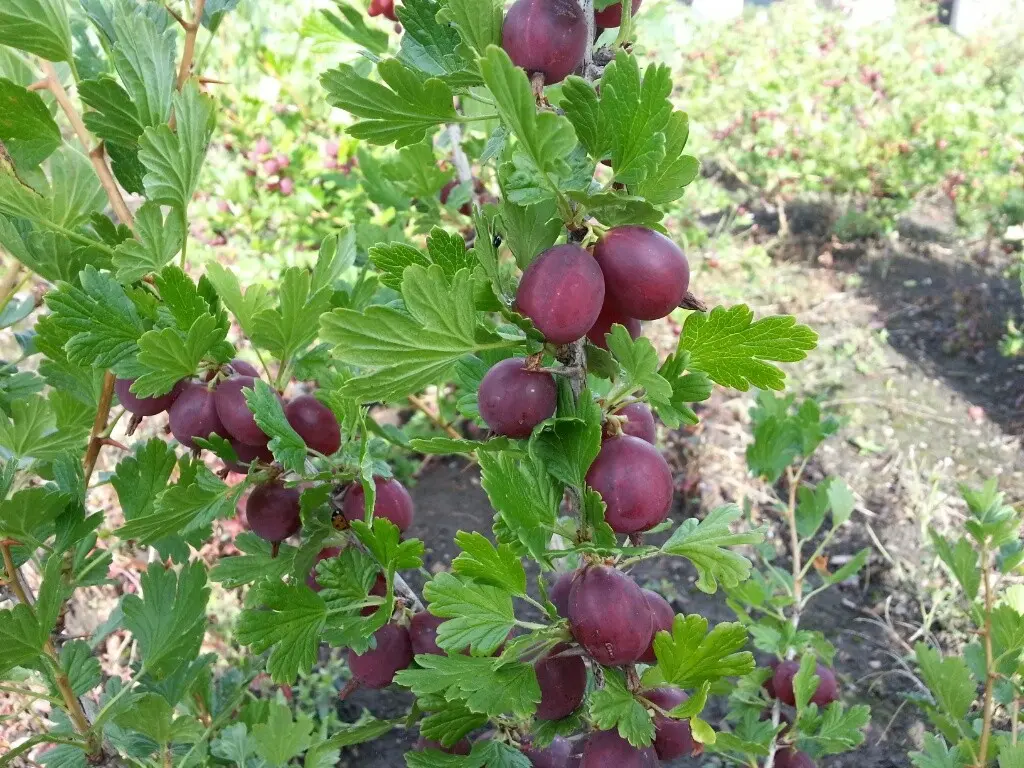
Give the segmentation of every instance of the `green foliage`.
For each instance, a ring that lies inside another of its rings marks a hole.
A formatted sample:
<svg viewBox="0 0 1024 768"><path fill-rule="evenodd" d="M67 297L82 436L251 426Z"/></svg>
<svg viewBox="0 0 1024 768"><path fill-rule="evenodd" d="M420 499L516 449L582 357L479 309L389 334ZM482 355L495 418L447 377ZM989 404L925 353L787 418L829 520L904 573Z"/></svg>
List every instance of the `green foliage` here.
<svg viewBox="0 0 1024 768"><path fill-rule="evenodd" d="M781 363L799 362L816 344L816 334L790 317L756 318L745 305L689 314L674 352L614 326L605 352L585 344L551 345L513 303L518 276L541 251L561 241L591 244L613 225L658 227L699 169L687 148L690 118L672 105L672 74L666 65L641 66L629 46L617 45L597 84L575 77L543 94L501 47L503 7L498 1L407 0L399 5L400 38L344 1L303 21L306 37L334 52L319 89L301 86L279 96L289 106L271 109L205 81L207 58L238 0L211 0L184 13L156 4L86 0L71 15L54 0L11 0L0 16L0 65L0 245L48 285L43 307L2 297L0 326L37 331L18 338L23 359L0 368L0 523L6 584L22 588L22 568L42 574L37 598L0 610L0 673L46 690L57 727L14 749L16 758L49 741L57 745L38 761L74 767L113 758L143 764L334 765L344 749L407 727L449 746L483 728L496 731L464 757L430 750L407 755L407 765L529 768L521 747L591 728L616 729L634 745L651 745L656 729L645 687L672 684L694 694L669 716L689 720L696 739L711 746L719 736L700 716L712 691L755 669L750 644L803 651L827 646L816 634L747 621L711 625L698 615L680 616L653 640L657 663L603 669L573 640L571 623L552 609L536 573L603 562L623 569L655 556L683 557L697 570L697 588L740 600L752 570L750 547L764 540L733 504L684 521L659 545L615 532L586 476L626 402L648 402L669 429L699 421L692 405L710 397L713 385L782 389ZM495 515L491 532L457 531L451 568L425 567L426 543L399 528L389 477L409 478L415 453L473 460ZM417 699L403 718L337 723L338 714L309 708L310 689L342 683L322 654L387 655L382 626L408 627L419 610L438 618L437 653L404 658L393 680ZM557 375L557 409L524 439L460 434L461 419L479 424L479 385L490 366L512 355ZM755 440L753 467L764 476L809 453L832 431L812 404L796 412L764 396L755 422L774 431ZM60 619L74 590L105 583L115 553L130 561L151 545L157 555L94 638L67 640ZM542 695L535 662L561 644L584 659L590 680L584 703L559 723L534 720ZM801 678L801 733L821 755L855 746L865 718L862 710L806 705L809 682ZM811 537L831 512L832 531L851 517L853 492L834 480L801 494L801 531ZM212 396L212 413L170 404L174 441L146 423L145 439L131 440L148 397L174 399L185 381ZM1010 547L1010 519L991 490L972 498L978 541ZM106 677L94 649L115 630L133 641L131 677ZM261 510L253 494L230 556L215 553L247 493L269 484L289 500ZM36 56L63 63L57 73L75 109L33 86ZM1024 652L1024 631L1006 611L995 614L994 642L1007 656ZM263 370L233 403L216 388L240 366L239 355ZM212 258L203 220L247 244L231 258ZM409 403L427 414L396 425L377 423L372 405ZM342 108L347 139L314 150L309 139L336 123L329 106ZM285 405L308 391L329 410L302 424ZM225 590L245 588L231 622L209 621ZM231 81L272 82L241 55ZM250 446L235 423L251 415L267 443ZM288 67L288 55L253 41L270 70ZM110 484L121 514L102 514L100 488ZM260 524L260 512L290 532L282 542ZM246 253L261 253L282 267L253 269ZM91 158L65 144L67 117L72 128ZM866 553L821 582L854 575ZM335 419L341 446L318 447ZM593 174L605 158L615 169L606 183ZM352 487L363 488L363 509L351 510ZM948 561L962 571L967 560L953 547ZM403 576L420 574L421 598ZM267 696L267 678L289 696ZM726 744L755 743L743 733Z"/></svg>

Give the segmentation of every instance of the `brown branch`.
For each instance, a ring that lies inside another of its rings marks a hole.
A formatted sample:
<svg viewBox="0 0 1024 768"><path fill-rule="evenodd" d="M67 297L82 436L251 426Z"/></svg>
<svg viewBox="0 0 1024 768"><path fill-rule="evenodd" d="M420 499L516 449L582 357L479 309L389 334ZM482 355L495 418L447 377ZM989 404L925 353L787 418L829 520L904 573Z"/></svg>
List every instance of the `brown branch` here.
<svg viewBox="0 0 1024 768"><path fill-rule="evenodd" d="M42 66L45 76L46 86L51 92L69 121L74 131L85 150L113 209L120 220L134 232L134 221L118 185L106 163L102 142L92 148L92 138L61 82L53 64L44 61Z"/></svg>
<svg viewBox="0 0 1024 768"><path fill-rule="evenodd" d="M185 30L188 30L190 26L188 22L167 3L165 1L164 7L168 14L172 16Z"/></svg>
<svg viewBox="0 0 1024 768"><path fill-rule="evenodd" d="M73 690L69 677L61 665L58 654L49 636L44 645L43 651L50 660L55 684L59 691L69 716L77 732L87 738L90 755L102 755L102 743L91 731L91 725L79 699ZM11 588L21 603L32 610L33 603L28 594L27 588L22 583L11 552L12 540L5 540L0 543L0 552Z"/></svg>
<svg viewBox="0 0 1024 768"><path fill-rule="evenodd" d="M84 479L87 486L95 467L100 450L104 443L104 432L106 428L114 392L115 376L110 370L105 373L103 388L97 408L97 412L92 426L89 443L84 461Z"/></svg>
<svg viewBox="0 0 1024 768"><path fill-rule="evenodd" d="M195 50L196 41L205 6L205 0L195 0L192 22L182 24L186 31L184 47L176 83L176 89L180 91L190 76Z"/></svg>
<svg viewBox="0 0 1024 768"><path fill-rule="evenodd" d="M426 416L435 426L444 431L452 438L458 440L462 440L463 436L456 431L451 425L445 422L429 408L425 402L415 395L409 395L407 399L415 408Z"/></svg>

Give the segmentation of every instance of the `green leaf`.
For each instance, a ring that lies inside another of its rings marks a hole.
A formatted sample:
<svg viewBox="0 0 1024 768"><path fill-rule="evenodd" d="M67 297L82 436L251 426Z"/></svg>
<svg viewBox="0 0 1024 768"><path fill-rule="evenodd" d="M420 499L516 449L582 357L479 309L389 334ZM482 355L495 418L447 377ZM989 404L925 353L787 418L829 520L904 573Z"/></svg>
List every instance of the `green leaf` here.
<svg viewBox="0 0 1024 768"><path fill-rule="evenodd" d="M406 267L415 264L426 268L430 266L430 260L420 251L413 247L403 243L394 242L390 243L380 243L369 249L369 257L379 272L379 279L384 285L397 291L401 290L402 280Z"/></svg>
<svg viewBox="0 0 1024 768"><path fill-rule="evenodd" d="M582 78L572 75L563 80L561 106L574 127L577 137L592 157L601 158L608 152L610 145L610 134L603 129L600 101L594 86Z"/></svg>
<svg viewBox="0 0 1024 768"><path fill-rule="evenodd" d="M547 548L556 520L563 493L562 488L535 457L517 457L504 452L499 453L479 452L478 459L481 469L481 483L500 519L513 540L517 542L536 559L544 562L548 561Z"/></svg>
<svg viewBox="0 0 1024 768"><path fill-rule="evenodd" d="M790 419L773 417L756 422L753 431L753 442L747 447L746 460L751 472L762 477L771 483L777 481L783 472L793 461L800 452L799 433Z"/></svg>
<svg viewBox="0 0 1024 768"><path fill-rule="evenodd" d="M314 295L322 289L333 289L335 282L348 270L354 265L356 256L356 229L352 227L345 227L337 234L329 235L322 241L317 260L314 266L309 292Z"/></svg>
<svg viewBox="0 0 1024 768"><path fill-rule="evenodd" d="M340 390L343 395L364 402L389 401L401 398L443 378L455 362L465 355L483 348L475 340L476 315L473 306L473 282L467 269L459 272L449 284L438 264L427 268L415 265L406 268L402 288L408 314L389 307L373 306L361 313L341 308L321 317L321 337L335 346L334 355L346 364L373 370L346 382Z"/></svg>
<svg viewBox="0 0 1024 768"><path fill-rule="evenodd" d="M442 693L448 701L462 700L470 711L493 716L512 714L524 717L531 715L540 699L540 688L532 665L517 662L498 665L495 659L461 655L444 656L423 654L416 657L417 667L401 671L396 676L396 682L410 689L418 697ZM442 629L450 623L446 621Z"/></svg>
<svg viewBox="0 0 1024 768"><path fill-rule="evenodd" d="M276 683L292 683L300 671L309 671L316 662L321 633L326 626L327 612L326 604L320 596L303 585L288 585L278 581L267 581L254 586L246 600L246 608L240 616L237 627L237 638L240 643L251 646L254 653L261 653L272 648L268 661L268 671Z"/></svg>
<svg viewBox="0 0 1024 768"><path fill-rule="evenodd" d="M229 310L249 337L254 333L254 318L262 312L273 309L273 302L264 286L252 284L242 293L237 276L230 270L214 261L206 265L206 276L213 285L225 307Z"/></svg>
<svg viewBox="0 0 1024 768"><path fill-rule="evenodd" d="M816 658L813 652L805 652L801 658L799 668L793 679L794 695L798 712L806 708L811 698L817 690L820 678L816 673Z"/></svg>
<svg viewBox="0 0 1024 768"><path fill-rule="evenodd" d="M156 128L165 125L170 118L176 78L176 37L174 27L158 27L153 18L144 13L116 13L112 19L116 41L112 57L114 65L131 98L135 113L143 128ZM176 113L176 122L181 124L182 116ZM134 141L125 146L134 147Z"/></svg>
<svg viewBox="0 0 1024 768"><path fill-rule="evenodd" d="M713 682L724 677L746 675L754 669L755 663L752 654L742 650L747 644L747 631L740 623L719 623L708 633L708 620L698 615L676 615L671 633L658 633L653 642L658 664L646 671L642 679L647 687L667 684L682 688L695 688L707 681Z"/></svg>
<svg viewBox="0 0 1024 768"><path fill-rule="evenodd" d="M173 743L194 743L200 739L203 729L198 720L187 715L175 717L175 710L165 697L157 693L146 693L131 702L131 706L122 708L114 718L116 723L126 729L136 732L157 745L157 749L161 751Z"/></svg>
<svg viewBox="0 0 1024 768"><path fill-rule="evenodd" d="M993 609L991 614L992 634L995 657L1000 660L1000 668L1004 668L1007 674L1012 674L1017 669L1017 665L1024 647L1024 617L1013 608L1008 605L1000 605Z"/></svg>
<svg viewBox="0 0 1024 768"><path fill-rule="evenodd" d="M224 728L220 733L211 743L211 752L213 756L219 758L237 766L247 766L249 757L255 752L255 744L248 733L246 724L242 722L236 722Z"/></svg>
<svg viewBox="0 0 1024 768"><path fill-rule="evenodd" d="M325 9L320 10L331 26L339 32L345 38L379 56L387 52L388 48L388 35L386 31L366 25L365 11L355 9L346 3L336 0L335 4L344 19Z"/></svg>
<svg viewBox="0 0 1024 768"><path fill-rule="evenodd" d="M121 539L135 539L141 543L148 544L173 534L186 534L200 529L209 524L216 518L234 513L236 502L245 488L244 484L229 487L201 464L183 467L181 474L185 476L177 484L169 486L157 496L152 513L129 521L116 532Z"/></svg>
<svg viewBox="0 0 1024 768"><path fill-rule="evenodd" d="M201 22L204 27L214 32L218 29L225 15L236 8L241 0L207 0L204 6Z"/></svg>
<svg viewBox="0 0 1024 768"><path fill-rule="evenodd" d="M135 219L137 238L124 241L115 248L113 263L117 271L117 279L124 284L130 284L152 273L157 272L174 259L175 255L181 250L185 235L183 218L175 211L169 211L166 220L162 215L158 204L147 202L138 209Z"/></svg>
<svg viewBox="0 0 1024 768"><path fill-rule="evenodd" d="M156 497L166 486L176 464L176 454L170 446L159 438L152 438L147 442L136 447L134 455L121 460L114 474L110 479L118 495L118 499L125 520L129 521L152 515Z"/></svg>
<svg viewBox="0 0 1024 768"><path fill-rule="evenodd" d="M694 156L683 154L689 131L688 117L684 112L673 111L664 130L666 139L665 150L665 160L648 173L647 177L635 186L635 191L653 205L667 205L682 196L685 187L696 178L700 170L700 163Z"/></svg>
<svg viewBox="0 0 1024 768"><path fill-rule="evenodd" d="M94 79L80 81L78 88L81 99L91 110L83 113L83 120L89 130L106 142L121 145L127 149L138 150L138 142L144 131L145 127L140 120L138 109L131 96L114 78L105 75Z"/></svg>
<svg viewBox="0 0 1024 768"><path fill-rule="evenodd" d="M978 555L975 549L965 537L959 538L954 546L947 540L934 530L930 528L929 533L935 552L957 580L969 601L973 601L977 596L981 580L981 574L978 561Z"/></svg>
<svg viewBox="0 0 1024 768"><path fill-rule="evenodd" d="M0 10L0 45L7 45L39 56L50 61L69 61L71 57L71 37L69 23L62 0L6 0Z"/></svg>
<svg viewBox="0 0 1024 768"><path fill-rule="evenodd" d="M605 682L604 688L592 692L589 702L590 714L595 726L602 730L617 729L620 736L628 741L635 747L642 748L650 746L654 739L654 725L651 715L641 702L636 699L627 687L624 675L618 669L608 669L604 670Z"/></svg>
<svg viewBox="0 0 1024 768"><path fill-rule="evenodd" d="M73 691L77 696L82 696L102 684L103 676L98 659L93 656L89 644L82 640L75 640L64 644L60 651L60 667L68 677Z"/></svg>
<svg viewBox="0 0 1024 768"><path fill-rule="evenodd" d="M427 251L431 262L440 266L448 280L452 281L459 272L464 269L472 270L478 264L473 251L467 251L465 240L460 234L450 233L439 227L435 226L431 230L427 238Z"/></svg>
<svg viewBox="0 0 1024 768"><path fill-rule="evenodd" d="M730 525L742 517L742 511L735 505L724 505L713 510L701 521L691 518L683 522L662 546L662 552L687 558L694 564L699 576L697 583L698 589L714 594L720 581L727 588L736 586L749 576L751 564L747 558L728 548L737 546L759 544L763 539L763 531L759 529L734 534L730 529Z"/></svg>
<svg viewBox="0 0 1024 768"><path fill-rule="evenodd" d="M424 255L421 251L402 243L381 243L370 249L369 254L372 261L380 272L379 278L383 284L395 290L402 290L402 283L406 267L415 264L427 268L432 264L439 265L448 281L452 281L460 270L474 268L477 262L472 251L467 251L464 241L461 236L448 233L438 227L433 227L427 240L428 255Z"/></svg>
<svg viewBox="0 0 1024 768"><path fill-rule="evenodd" d="M449 702L442 710L432 712L420 722L420 732L423 737L439 742L444 745L450 747L473 731L487 724L488 718L484 715L470 711L461 701Z"/></svg>
<svg viewBox="0 0 1024 768"><path fill-rule="evenodd" d="M13 609L0 611L0 673L5 673L14 667L30 665L41 653L46 638L30 608L22 604L17 604Z"/></svg>
<svg viewBox="0 0 1024 768"><path fill-rule="evenodd" d="M52 154L62 142L60 131L41 96L8 79L0 77L0 140L20 168L27 169L36 166Z"/></svg>
<svg viewBox="0 0 1024 768"><path fill-rule="evenodd" d="M866 705L856 705L847 709L839 702L833 702L817 720L808 723L808 730L814 734L809 740L813 741L817 750L824 754L837 754L850 751L861 745L865 738L864 730L870 722L870 708Z"/></svg>
<svg viewBox="0 0 1024 768"><path fill-rule="evenodd" d="M460 41L458 32L449 25L438 23L436 17L441 6L437 0L408 0L395 8L403 29L399 57L401 61L429 76L443 77L453 75L461 78L467 76L479 83L479 78L466 70L469 63L457 51Z"/></svg>
<svg viewBox="0 0 1024 768"><path fill-rule="evenodd" d="M260 311L252 319L252 339L254 343L270 351L281 360L288 360L305 347L317 336L317 325L314 320L330 308L331 290L326 288L311 292L311 274L306 270L294 267L286 270L280 283L278 308Z"/></svg>
<svg viewBox="0 0 1024 768"><path fill-rule="evenodd" d="M0 447L6 450L10 455L20 459L51 460L66 451L79 449L86 436L86 431L78 428L61 429L51 402L38 395L34 395L11 403L11 417L0 410Z"/></svg>
<svg viewBox="0 0 1024 768"><path fill-rule="evenodd" d="M835 584L840 583L855 575L864 567L871 552L871 547L865 547L859 551L845 564L833 573L825 578L826 583L831 584Z"/></svg>
<svg viewBox="0 0 1024 768"><path fill-rule="evenodd" d="M70 336L66 346L68 360L75 364L88 367L109 368L138 354L138 341L145 329L135 306L124 290L109 273L99 272L92 267L87 267L80 275L81 288L63 282L46 296L46 302L53 313L53 323Z"/></svg>
<svg viewBox="0 0 1024 768"><path fill-rule="evenodd" d="M380 573L380 565L370 556L352 547L344 549L338 556L321 561L316 567L317 581L322 588L319 594L331 611L355 611L359 604L367 601L369 593Z"/></svg>
<svg viewBox="0 0 1024 768"><path fill-rule="evenodd" d="M372 527L361 521L352 521L352 527L361 542L385 570L404 570L422 567L423 543L417 539L401 540L401 535L396 525L382 517L374 517Z"/></svg>
<svg viewBox="0 0 1024 768"><path fill-rule="evenodd" d="M666 141L664 132L672 107L668 98L672 90L671 74L668 65L650 64L641 79L638 62L636 58L620 50L613 61L605 68L601 81L601 110L603 121L602 128L610 134L611 156L616 181L627 185L641 182L663 162L666 156Z"/></svg>
<svg viewBox="0 0 1024 768"><path fill-rule="evenodd" d="M694 740L700 743L711 745L715 744L717 740L717 735L710 725L701 719L696 717L690 718L690 725Z"/></svg>
<svg viewBox="0 0 1024 768"><path fill-rule="evenodd" d="M526 269L540 253L554 244L562 230L563 222L557 215L556 205L553 199L545 200L534 205L520 206L505 198L502 203L501 218L504 225L503 233L520 269Z"/></svg>
<svg viewBox="0 0 1024 768"><path fill-rule="evenodd" d="M163 307L172 317L177 328L186 333L198 319L208 314L214 314L222 325L227 326L228 322L226 315L220 311L213 293L201 278L202 293L193 280L176 265L169 265L153 278L163 303Z"/></svg>
<svg viewBox="0 0 1024 768"><path fill-rule="evenodd" d="M805 358L807 351L814 349L817 343L817 335L806 326L798 325L792 316L771 316L753 322L753 312L743 304L730 308L716 307L709 313L694 312L686 319L677 350L690 351L690 368L706 372L719 385L746 391L752 386L762 389L782 390L784 385L785 373L769 362L797 362Z"/></svg>
<svg viewBox="0 0 1024 768"><path fill-rule="evenodd" d="M659 375L670 383L671 393L669 398L647 397L663 423L672 430L684 424L698 424L698 419L690 404L707 400L712 392L712 383L708 376L700 371L685 372L689 366L689 354L684 352L677 352L669 355L658 371Z"/></svg>
<svg viewBox="0 0 1024 768"><path fill-rule="evenodd" d="M213 99L200 92L194 80L189 80L180 93L174 95L173 102L176 125L175 133L167 125L146 128L140 143L139 159L148 171L144 179L146 195L150 201L171 206L180 212L185 212L197 185L213 123Z"/></svg>
<svg viewBox="0 0 1024 768"><path fill-rule="evenodd" d="M943 713L957 720L964 718L973 704L977 689L966 663L962 658L952 657L941 658L938 651L918 642L914 647L921 676L931 692L937 705Z"/></svg>
<svg viewBox="0 0 1024 768"><path fill-rule="evenodd" d="M798 501L795 510L796 523L799 536L806 539L814 535L823 523L829 504L827 491L829 485L825 482L821 482L817 487L801 486L797 489L797 497Z"/></svg>
<svg viewBox="0 0 1024 768"><path fill-rule="evenodd" d="M436 616L449 619L440 625L437 636L437 643L443 650L460 651L468 646L473 654L490 655L507 639L508 634L516 624L510 593L501 588L461 580L449 573L439 573L424 586L423 596L429 603L429 611Z"/></svg>
<svg viewBox="0 0 1024 768"><path fill-rule="evenodd" d="M210 573L211 580L222 584L225 589L233 589L265 579L280 580L292 570L297 549L286 544L280 544L276 556L270 543L249 532L243 532L235 535L234 546L244 554L228 557L221 557Z"/></svg>
<svg viewBox="0 0 1024 768"><path fill-rule="evenodd" d="M482 57L490 45L500 45L504 11L503 4L497 0L447 0L443 12L446 18L451 21L467 45Z"/></svg>
<svg viewBox="0 0 1024 768"><path fill-rule="evenodd" d="M826 480L826 489L834 527L838 527L848 521L856 505L856 501L851 490L844 480L840 478L833 477Z"/></svg>
<svg viewBox="0 0 1024 768"><path fill-rule="evenodd" d="M371 528L362 521L353 521L352 527L359 539L385 570L403 570L422 567L423 543L417 539L401 540L399 529L386 518L374 517Z"/></svg>
<svg viewBox="0 0 1024 768"><path fill-rule="evenodd" d="M308 715L300 714L297 720L293 721L290 707L274 701L270 705L267 721L253 726L253 738L256 748L256 752L268 765L281 767L286 765L293 758L304 752L310 746L314 723Z"/></svg>
<svg viewBox="0 0 1024 768"><path fill-rule="evenodd" d="M998 763L1000 768L1024 768L1024 745L1003 742L999 749Z"/></svg>
<svg viewBox="0 0 1024 768"><path fill-rule="evenodd" d="M383 168L383 172L390 181L401 182L400 186L408 198L424 200L439 199L440 192L451 178L451 173L438 166L433 141L429 138L423 141L404 147L389 157ZM464 192L465 201L469 201L469 188L462 189L458 187L450 191L445 207L452 208L453 197L458 197ZM397 208L401 209L402 205L393 205ZM462 202L452 209L458 209ZM410 205L406 200L403 205ZM369 172L364 169L364 175Z"/></svg>
<svg viewBox="0 0 1024 768"><path fill-rule="evenodd" d="M561 482L582 489L585 485L585 476L590 466L600 451L602 425L602 411L586 388L579 396L578 405L573 403L573 396L565 381L560 385L558 417L545 423L542 428L535 430L530 441L530 448L539 462L546 466L548 471Z"/></svg>
<svg viewBox="0 0 1024 768"><path fill-rule="evenodd" d="M462 552L453 560L452 567L455 573L482 584L495 586L513 595L522 596L526 594L526 574L521 560L508 546L499 544L496 548L488 539L478 532L459 531L454 538Z"/></svg>
<svg viewBox="0 0 1024 768"><path fill-rule="evenodd" d="M255 421L260 428L270 439L268 445L275 458L284 468L301 474L304 470L307 447L303 439L292 427L288 421L276 392L264 380L256 379L253 391L247 388L243 389L247 405L254 415Z"/></svg>
<svg viewBox="0 0 1024 768"><path fill-rule="evenodd" d="M137 378L131 389L136 396L145 397L168 393L181 379L187 379L195 374L200 362L221 342L226 338L227 328L216 318L209 314L204 314L194 321L186 336L173 327L160 330L151 330L142 335L138 342L139 351L138 362L147 372Z"/></svg>
<svg viewBox="0 0 1024 768"><path fill-rule="evenodd" d="M919 752L910 752L909 757L912 764L917 768L966 768L970 763L970 755L964 746L959 745L949 748L941 736L925 732L923 736L923 750ZM1009 768L1009 766L1002 766L999 768Z"/></svg>
<svg viewBox="0 0 1024 768"><path fill-rule="evenodd" d="M471 760L480 760L479 765L489 768L531 768L532 764L528 758L521 751L510 745L494 740L489 740L476 743L471 754Z"/></svg>
<svg viewBox="0 0 1024 768"><path fill-rule="evenodd" d="M653 399L664 401L672 397L672 386L658 373L659 367L658 352L647 337L632 339L624 326L615 323L607 337L608 349L624 369L623 383L617 385L628 393L642 387Z"/></svg>
<svg viewBox="0 0 1024 768"><path fill-rule="evenodd" d="M625 191L612 189L592 191L571 190L568 194L569 198L578 203L590 215L607 227L614 227L624 225L646 225L652 227L659 225L664 214L643 198Z"/></svg>
<svg viewBox="0 0 1024 768"><path fill-rule="evenodd" d="M499 114L518 141L517 148L527 161L543 178L542 184L554 194L558 190L554 177L559 177L569 172L566 160L577 143L572 124L564 117L549 111L538 112L530 83L524 70L515 66L504 49L491 45L479 62L485 81L494 98Z"/></svg>
<svg viewBox="0 0 1024 768"><path fill-rule="evenodd" d="M342 723L340 729L336 731L325 741L320 746L327 749L336 749L351 746L376 740L401 724L403 720L381 720L364 711L363 715L354 723Z"/></svg>
<svg viewBox="0 0 1024 768"><path fill-rule="evenodd" d="M320 82L328 93L328 101L334 106L345 110L360 119L348 128L349 134L358 139L364 139L373 144L395 144L400 147L421 141L428 131L442 124L458 120L450 88L436 77L424 80L397 60L387 59L379 63L377 68L384 85L361 76L351 65L343 64L322 74Z"/></svg>
<svg viewBox="0 0 1024 768"><path fill-rule="evenodd" d="M142 595L127 595L121 600L125 626L138 642L144 667L151 674L159 678L168 676L184 663L193 659L199 652L206 627L206 608L210 593L207 583L205 566L199 562L192 562L177 573L156 563L151 564L141 577Z"/></svg>

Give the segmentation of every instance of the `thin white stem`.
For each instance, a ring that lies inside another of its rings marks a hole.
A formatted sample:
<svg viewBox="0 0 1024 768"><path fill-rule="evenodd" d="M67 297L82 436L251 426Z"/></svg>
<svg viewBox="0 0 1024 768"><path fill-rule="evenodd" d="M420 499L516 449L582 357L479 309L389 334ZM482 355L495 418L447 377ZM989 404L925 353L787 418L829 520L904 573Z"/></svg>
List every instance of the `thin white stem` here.
<svg viewBox="0 0 1024 768"><path fill-rule="evenodd" d="M448 124L447 131L452 150L454 164L460 184L472 183L472 170L468 159L462 147L462 132L461 125L456 123Z"/></svg>
<svg viewBox="0 0 1024 768"><path fill-rule="evenodd" d="M580 4L583 12L587 30L587 39L588 43L585 50L583 65L583 74L584 78L591 82L597 79L593 57L593 44L595 36L595 17L593 0L580 0Z"/></svg>

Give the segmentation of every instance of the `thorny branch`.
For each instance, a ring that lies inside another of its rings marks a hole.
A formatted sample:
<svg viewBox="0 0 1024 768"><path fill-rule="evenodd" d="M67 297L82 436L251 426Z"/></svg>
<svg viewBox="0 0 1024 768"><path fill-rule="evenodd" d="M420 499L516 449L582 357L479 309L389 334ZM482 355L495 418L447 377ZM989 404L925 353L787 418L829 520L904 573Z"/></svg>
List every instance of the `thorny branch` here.
<svg viewBox="0 0 1024 768"><path fill-rule="evenodd" d="M50 664L53 678L75 730L87 739L88 750L91 755L98 756L102 754L102 744L98 736L92 732L91 725L80 700L74 692L67 673L62 666L56 648L48 636L43 649ZM14 562L11 547L15 542L4 539L0 544L0 550L9 585L21 604L33 610L33 601L29 596L27 587L22 584L19 572Z"/></svg>
<svg viewBox="0 0 1024 768"><path fill-rule="evenodd" d="M184 22L179 16L178 20L185 30L185 42L176 82L176 88L180 91L190 76L195 50L196 41L205 6L205 0L195 0L192 22Z"/></svg>
<svg viewBox="0 0 1024 768"><path fill-rule="evenodd" d="M107 164L102 142L93 146L92 138L73 104L52 63L44 60L42 67L45 77L46 88L50 90L67 118L86 152L113 209L120 221L134 231L134 220L121 193L120 189Z"/></svg>

